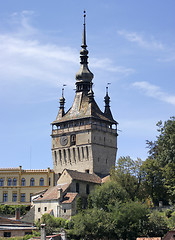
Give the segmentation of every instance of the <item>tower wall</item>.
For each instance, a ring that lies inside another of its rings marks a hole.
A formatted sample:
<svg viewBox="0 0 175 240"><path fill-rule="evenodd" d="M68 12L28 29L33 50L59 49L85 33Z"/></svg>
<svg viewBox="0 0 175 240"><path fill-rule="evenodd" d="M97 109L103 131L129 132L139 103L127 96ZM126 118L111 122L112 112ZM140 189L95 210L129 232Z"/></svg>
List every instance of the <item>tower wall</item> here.
<svg viewBox="0 0 175 240"><path fill-rule="evenodd" d="M117 143L117 137L116 130L113 129L90 124L90 125L79 126L70 128L61 129L53 130L52 135L52 146L53 164L53 168L56 174L61 173L65 169L76 170L82 172L96 173L100 175L107 175L115 164L116 157ZM62 137L67 140L63 143L62 142ZM64 146L61 144L66 144Z"/></svg>

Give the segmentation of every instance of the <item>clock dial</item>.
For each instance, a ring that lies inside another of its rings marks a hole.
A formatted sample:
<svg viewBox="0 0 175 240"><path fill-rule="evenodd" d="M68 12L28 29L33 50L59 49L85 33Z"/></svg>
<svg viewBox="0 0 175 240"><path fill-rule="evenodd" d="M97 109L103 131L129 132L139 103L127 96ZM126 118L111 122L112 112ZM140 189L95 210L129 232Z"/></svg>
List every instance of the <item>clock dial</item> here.
<svg viewBox="0 0 175 240"><path fill-rule="evenodd" d="M60 139L60 144L63 146L67 145L68 141L68 137L64 135L65 136L61 136Z"/></svg>

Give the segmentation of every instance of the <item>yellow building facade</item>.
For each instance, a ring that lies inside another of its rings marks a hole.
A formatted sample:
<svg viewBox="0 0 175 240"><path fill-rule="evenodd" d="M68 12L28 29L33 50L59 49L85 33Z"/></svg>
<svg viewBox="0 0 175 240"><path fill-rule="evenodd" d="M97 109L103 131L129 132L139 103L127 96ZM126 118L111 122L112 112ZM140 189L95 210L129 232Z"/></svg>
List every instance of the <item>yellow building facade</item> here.
<svg viewBox="0 0 175 240"><path fill-rule="evenodd" d="M0 204L17 205L22 204L26 205L30 205L31 201L31 198L33 194L44 190L52 186L54 186L54 172L50 168L38 170L24 170L20 165L19 168L1 168L0 171Z"/></svg>

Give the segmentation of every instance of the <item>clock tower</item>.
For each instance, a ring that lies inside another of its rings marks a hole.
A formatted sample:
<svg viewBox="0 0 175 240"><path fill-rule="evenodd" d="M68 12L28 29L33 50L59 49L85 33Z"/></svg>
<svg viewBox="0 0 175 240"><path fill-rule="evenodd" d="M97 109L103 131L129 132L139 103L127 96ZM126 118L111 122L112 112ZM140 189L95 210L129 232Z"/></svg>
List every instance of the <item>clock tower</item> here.
<svg viewBox="0 0 175 240"><path fill-rule="evenodd" d="M102 177L108 175L111 168L115 165L117 149L117 123L113 118L110 108L110 98L108 94L108 87L106 90L106 95L104 99L105 103L105 108L104 113L100 110L94 98L94 94L92 88L93 73L88 69L88 52L86 42L85 15L84 13L83 37L80 54L80 68L76 75L76 94L71 108L66 113L64 110L65 101L64 94L64 89L62 89L62 95L60 99L60 108L56 120L52 122L52 145L53 167L56 174L61 174L64 169L76 170L82 172L95 173Z"/></svg>

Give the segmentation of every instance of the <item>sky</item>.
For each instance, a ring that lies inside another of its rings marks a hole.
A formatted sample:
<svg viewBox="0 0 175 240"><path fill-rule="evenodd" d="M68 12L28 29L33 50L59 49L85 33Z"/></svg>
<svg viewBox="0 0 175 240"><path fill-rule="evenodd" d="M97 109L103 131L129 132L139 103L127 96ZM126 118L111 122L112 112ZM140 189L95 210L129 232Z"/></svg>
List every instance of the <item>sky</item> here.
<svg viewBox="0 0 175 240"><path fill-rule="evenodd" d="M48 167L52 168L51 141L51 122L55 120L58 112L62 85L65 84L66 111L71 107L75 93L75 75L79 68L79 52L81 48L83 24L83 11L86 10L87 43L89 52L89 68L94 75L93 88L95 99L101 109L104 110L105 87L109 82L109 93L111 100L111 110L114 118L118 123L118 146L117 159L121 156L129 156L133 159L140 158L144 161L147 157L146 140L155 141L158 134L156 124L160 120L165 121L175 114L175 26L174 14L175 0L131 0L122 1L118 0L90 0L86 1L78 0L51 0L32 0L28 1L20 0L1 1L0 16L0 152L0 168L23 166L22 169L44 169Z"/></svg>

